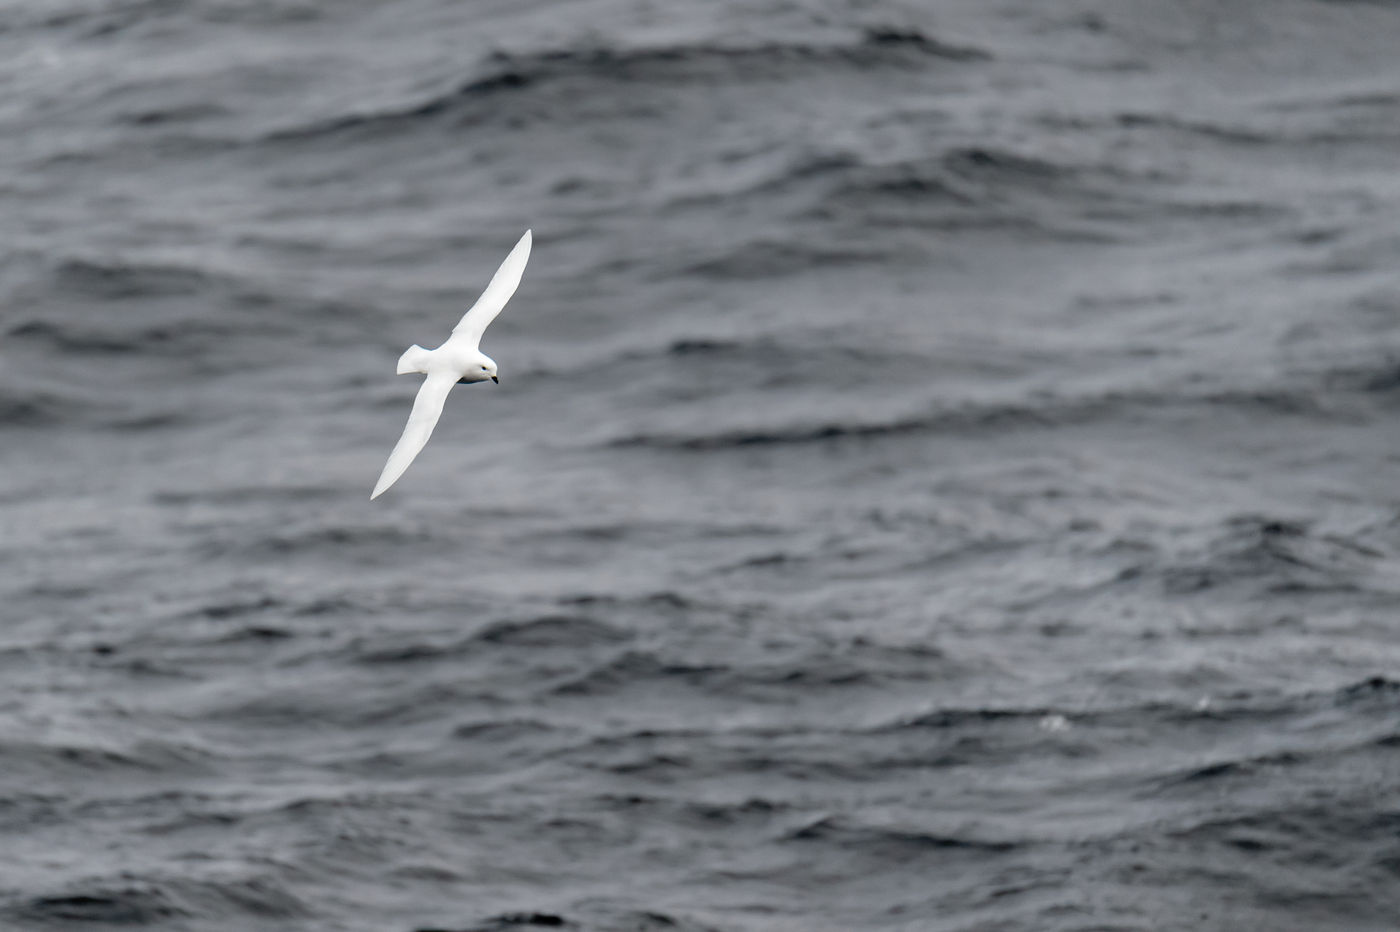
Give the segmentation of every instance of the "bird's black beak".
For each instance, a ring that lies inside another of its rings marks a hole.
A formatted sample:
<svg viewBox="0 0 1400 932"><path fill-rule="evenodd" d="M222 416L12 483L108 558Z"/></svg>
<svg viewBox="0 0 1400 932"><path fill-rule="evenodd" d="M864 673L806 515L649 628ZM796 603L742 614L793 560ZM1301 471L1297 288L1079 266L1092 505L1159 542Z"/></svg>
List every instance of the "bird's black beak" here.
<svg viewBox="0 0 1400 932"><path fill-rule="evenodd" d="M498 377L493 375L491 378L493 382L494 383L499 384L499 380L500 381Z"/></svg>

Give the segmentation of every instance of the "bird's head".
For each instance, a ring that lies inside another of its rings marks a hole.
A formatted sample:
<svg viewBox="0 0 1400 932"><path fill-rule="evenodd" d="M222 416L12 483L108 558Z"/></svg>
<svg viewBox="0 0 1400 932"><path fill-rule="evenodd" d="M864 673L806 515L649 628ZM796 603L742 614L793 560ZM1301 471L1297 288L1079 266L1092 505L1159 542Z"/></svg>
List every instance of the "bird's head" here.
<svg viewBox="0 0 1400 932"><path fill-rule="evenodd" d="M482 354L472 374L477 376L477 381L483 381L489 379L498 384L499 380L495 361Z"/></svg>

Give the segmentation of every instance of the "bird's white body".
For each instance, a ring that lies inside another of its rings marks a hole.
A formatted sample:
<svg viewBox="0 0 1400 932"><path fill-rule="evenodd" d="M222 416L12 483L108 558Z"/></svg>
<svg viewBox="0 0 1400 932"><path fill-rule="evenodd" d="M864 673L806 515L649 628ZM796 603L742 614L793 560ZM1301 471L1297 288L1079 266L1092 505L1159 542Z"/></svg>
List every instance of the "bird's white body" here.
<svg viewBox="0 0 1400 932"><path fill-rule="evenodd" d="M390 455L371 496L376 498L396 482L430 438L451 387L460 382L497 381L497 364L477 348L484 330L499 313L517 289L531 250L532 234L527 230L497 271L481 296L457 324L448 340L431 351L415 344L399 358L397 374L423 373L427 376L420 388L403 434Z"/></svg>

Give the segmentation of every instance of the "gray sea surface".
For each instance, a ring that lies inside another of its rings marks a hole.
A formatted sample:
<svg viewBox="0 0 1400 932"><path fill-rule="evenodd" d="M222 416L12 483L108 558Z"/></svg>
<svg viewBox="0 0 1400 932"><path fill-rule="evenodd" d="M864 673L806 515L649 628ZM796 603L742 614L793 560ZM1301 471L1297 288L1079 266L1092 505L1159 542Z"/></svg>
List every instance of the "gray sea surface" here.
<svg viewBox="0 0 1400 932"><path fill-rule="evenodd" d="M1394 930L1400 920L1400 4L1332 0L993 0L656 3L652 0L7 0L0 26L0 928L356 932L560 929L647 932ZM536 244L519 293L484 338L502 383L456 387L430 444L389 494L368 500L419 382L393 373L404 347L441 341L527 226Z"/></svg>

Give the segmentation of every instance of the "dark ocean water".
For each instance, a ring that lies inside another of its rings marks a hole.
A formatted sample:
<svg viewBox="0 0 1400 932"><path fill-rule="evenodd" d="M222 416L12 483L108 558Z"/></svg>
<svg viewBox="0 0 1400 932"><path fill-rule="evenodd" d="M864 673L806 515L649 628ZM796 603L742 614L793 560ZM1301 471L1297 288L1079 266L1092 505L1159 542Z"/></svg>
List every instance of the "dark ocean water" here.
<svg viewBox="0 0 1400 932"><path fill-rule="evenodd" d="M1299 0L650 3L646 0L9 0L0 19L0 928L393 932L530 929L749 932L1396 929L1400 910L1400 5ZM417 388L393 368L406 345L441 341L526 226L537 238L522 288L484 340L503 383L456 388L432 442L390 494L367 501Z"/></svg>

